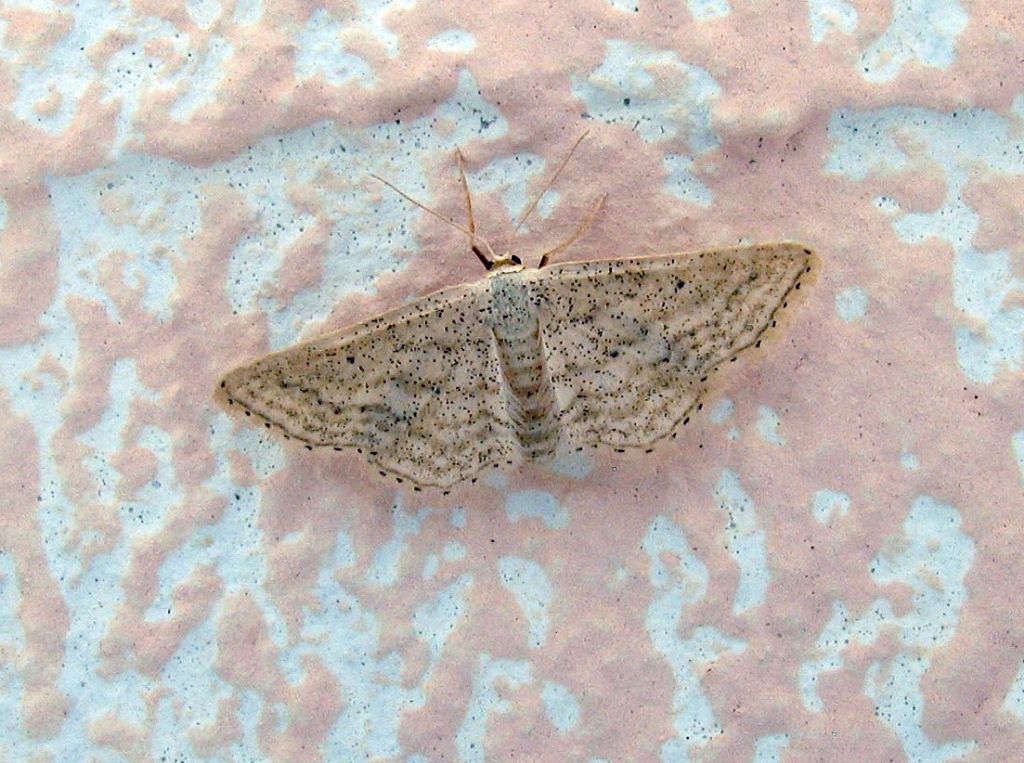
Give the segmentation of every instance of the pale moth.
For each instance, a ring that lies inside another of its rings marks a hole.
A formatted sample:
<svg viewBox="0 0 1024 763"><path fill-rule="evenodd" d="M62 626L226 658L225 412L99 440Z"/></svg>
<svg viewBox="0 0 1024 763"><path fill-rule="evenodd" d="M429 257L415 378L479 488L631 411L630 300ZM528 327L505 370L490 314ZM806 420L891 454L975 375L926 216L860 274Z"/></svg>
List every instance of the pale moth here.
<svg viewBox="0 0 1024 763"><path fill-rule="evenodd" d="M571 238L542 256L538 267L527 271L517 255L497 255L476 231L461 155L457 156L470 221L466 229L442 217L469 237L471 249L488 271L484 279L439 291L369 320L261 358L228 373L218 386L221 399L310 448L357 449L384 474L413 485L447 488L487 470L597 446L649 449L698 410L710 375L744 349L758 344L816 260L806 246L789 242L675 254L548 265L549 260L585 232L601 204L600 199ZM582 136L517 223L519 228L572 156ZM397 191L433 215L441 216Z"/></svg>

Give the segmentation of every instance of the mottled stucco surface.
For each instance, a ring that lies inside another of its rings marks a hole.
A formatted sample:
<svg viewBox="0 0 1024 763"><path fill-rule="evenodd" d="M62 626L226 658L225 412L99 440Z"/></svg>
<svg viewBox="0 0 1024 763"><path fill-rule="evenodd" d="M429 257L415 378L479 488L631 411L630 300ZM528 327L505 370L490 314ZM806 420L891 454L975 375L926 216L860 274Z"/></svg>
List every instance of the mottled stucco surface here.
<svg viewBox="0 0 1024 763"><path fill-rule="evenodd" d="M667 761L1012 761L1024 743L1024 640L1019 589L1024 501L1024 16L1012 0L807 0L802 2L601 0L573 3L327 2L8 1L0 7L0 607L0 759L18 761L662 760ZM211 398L214 383L230 367L482 273L461 237L369 179L376 172L456 220L464 215L452 150L464 149L481 232L530 261L569 233L598 194L609 198L589 234L565 259L640 255L778 239L803 240L821 252L821 274L776 337L717 383L698 418L648 456L610 453L491 478L444 495L399 490L354 456L305 452L229 416ZM510 226L578 135L591 135L514 243Z"/></svg>

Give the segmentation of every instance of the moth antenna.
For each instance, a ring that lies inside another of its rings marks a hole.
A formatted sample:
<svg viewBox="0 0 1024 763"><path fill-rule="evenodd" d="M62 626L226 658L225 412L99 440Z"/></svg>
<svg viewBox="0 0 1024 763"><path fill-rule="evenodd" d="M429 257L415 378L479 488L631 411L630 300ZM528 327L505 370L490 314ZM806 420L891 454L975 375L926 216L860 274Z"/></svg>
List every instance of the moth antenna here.
<svg viewBox="0 0 1024 763"><path fill-rule="evenodd" d="M493 260L488 258L480 250L476 244L476 229L470 192L464 166L465 162L463 155L460 149L456 148L456 154L460 176L460 180L464 193L466 202L468 222L468 230L470 234L470 239L471 249L484 266L486 270L490 270L493 266ZM493 250L491 253L493 258Z"/></svg>
<svg viewBox="0 0 1024 763"><path fill-rule="evenodd" d="M417 207L423 210L443 222L458 230L469 237L472 241L479 240L486 248L491 257L496 259L496 255L486 239L465 228L416 200L398 188L393 184L376 174L370 173L370 177L380 182L392 190Z"/></svg>
<svg viewBox="0 0 1024 763"><path fill-rule="evenodd" d="M568 153L554 173L535 197L524 213L520 218L513 229L513 233L517 232L536 207L541 199L551 187L570 160L580 144L589 133L589 128L577 139Z"/></svg>
<svg viewBox="0 0 1024 763"><path fill-rule="evenodd" d="M589 229L608 194L602 194L597 200L588 214L570 238L542 255L538 268L544 268L548 263L552 256L563 251L571 245L579 238L585 234Z"/></svg>

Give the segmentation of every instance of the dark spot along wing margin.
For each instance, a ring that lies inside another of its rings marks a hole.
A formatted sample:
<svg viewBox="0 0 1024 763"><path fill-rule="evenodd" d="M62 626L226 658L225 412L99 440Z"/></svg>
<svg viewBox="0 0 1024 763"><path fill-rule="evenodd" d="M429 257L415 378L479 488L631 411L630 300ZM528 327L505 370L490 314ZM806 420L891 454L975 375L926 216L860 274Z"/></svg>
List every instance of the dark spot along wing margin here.
<svg viewBox="0 0 1024 763"><path fill-rule="evenodd" d="M506 422L491 331L484 318L489 293L484 282L445 289L365 322L267 356L234 370L224 378L220 393L268 426L314 447L356 448L377 466L417 485L446 487L467 478L486 467L512 459L514 441Z"/></svg>
<svg viewBox="0 0 1024 763"><path fill-rule="evenodd" d="M619 448L649 446L674 431L679 422L686 422L699 401L710 376L746 348L757 343L815 260L812 252L802 244L784 243L670 255L559 264L533 273L531 285L541 317L550 371L561 413L563 443L572 446L603 444Z"/></svg>

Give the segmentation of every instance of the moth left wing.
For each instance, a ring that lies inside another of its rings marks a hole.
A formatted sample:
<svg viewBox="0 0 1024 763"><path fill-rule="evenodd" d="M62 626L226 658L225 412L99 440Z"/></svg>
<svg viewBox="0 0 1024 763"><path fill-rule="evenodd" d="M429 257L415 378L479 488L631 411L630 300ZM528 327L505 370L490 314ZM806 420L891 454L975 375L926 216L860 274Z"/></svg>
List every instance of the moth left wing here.
<svg viewBox="0 0 1024 763"><path fill-rule="evenodd" d="M784 243L673 255L559 264L532 273L529 281L542 317L543 339L550 372L561 412L563 444L570 446L604 444L619 448L648 446L670 433L697 406L711 372L757 341L773 323L776 313L812 266L814 255L801 244Z"/></svg>
<svg viewBox="0 0 1024 763"><path fill-rule="evenodd" d="M443 290L363 323L272 354L230 372L220 384L220 394L269 426L312 446L357 449L379 468L419 485L447 487L488 466L505 463L515 457L514 436L508 426L491 331L485 320L489 292L476 283Z"/></svg>

